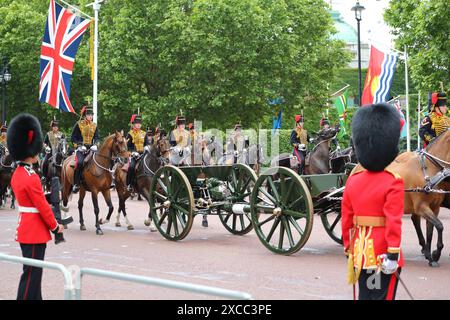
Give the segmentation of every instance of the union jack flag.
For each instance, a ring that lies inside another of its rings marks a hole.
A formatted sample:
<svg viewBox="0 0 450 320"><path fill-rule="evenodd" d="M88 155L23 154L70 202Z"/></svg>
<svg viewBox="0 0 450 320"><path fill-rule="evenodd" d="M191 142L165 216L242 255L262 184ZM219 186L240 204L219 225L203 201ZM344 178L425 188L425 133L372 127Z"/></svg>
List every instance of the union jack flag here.
<svg viewBox="0 0 450 320"><path fill-rule="evenodd" d="M43 41L41 48L40 67L39 102L46 102L52 106L65 112L75 112L70 101L70 83L76 54L84 33L89 26L90 20L84 19L64 8L53 0L50 3Z"/></svg>

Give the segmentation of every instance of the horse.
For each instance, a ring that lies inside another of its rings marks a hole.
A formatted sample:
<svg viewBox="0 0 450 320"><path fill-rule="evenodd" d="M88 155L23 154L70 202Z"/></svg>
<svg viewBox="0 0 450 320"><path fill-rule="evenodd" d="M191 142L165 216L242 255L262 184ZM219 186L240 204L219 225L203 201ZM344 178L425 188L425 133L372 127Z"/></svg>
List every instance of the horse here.
<svg viewBox="0 0 450 320"><path fill-rule="evenodd" d="M112 180L112 173L110 169L110 162L116 158L120 158L124 159L128 157L127 144L122 132L117 132L107 137L97 152L92 152L86 157L82 175L82 182L80 190L78 203L80 230L86 230L83 217L83 201L87 191L91 192L94 207L96 235L104 235L100 227L99 219L98 192L102 193L109 209L109 216L114 209L111 199L110 188ZM63 161L62 176L62 192L63 208L67 206L73 183L74 168L75 162L75 155L72 155Z"/></svg>
<svg viewBox="0 0 450 320"><path fill-rule="evenodd" d="M51 180L54 177L58 177L61 181L61 170L63 162L68 155L68 144L67 140L64 136L63 138L59 139L57 145L51 150L52 154L48 161L48 166L47 175L43 178L45 178L45 190L50 190ZM43 173L43 168L41 165L41 170Z"/></svg>
<svg viewBox="0 0 450 320"><path fill-rule="evenodd" d="M329 173L330 169L329 159L330 149L330 141L335 138L338 129L330 127L331 128L325 128L319 131L314 141L315 145L309 154L306 155L305 159L304 174L308 175L317 174L324 174ZM294 169L297 169L299 165L296 157L288 153L282 153L271 160L271 166L282 166Z"/></svg>
<svg viewBox="0 0 450 320"><path fill-rule="evenodd" d="M417 234L422 253L428 261L430 267L438 267L442 249L443 249L443 224L438 218L440 208L448 199L448 191L450 191L449 171L450 161L450 129L437 137L423 150L416 152L406 152L399 155L396 158L386 169L392 172L399 174L403 179L405 188L404 203L404 214L411 214L411 218ZM436 228L438 236L436 251L431 252L431 245L434 228ZM422 218L426 219L427 233L425 242L420 223ZM445 192L435 192L434 187ZM361 166L358 164L353 170L358 170Z"/></svg>
<svg viewBox="0 0 450 320"><path fill-rule="evenodd" d="M345 172L346 164L348 163L352 163L356 164L357 162L356 154L353 147L349 147L342 150L337 149L330 153L330 164L331 172L334 173L341 173Z"/></svg>
<svg viewBox="0 0 450 320"><path fill-rule="evenodd" d="M8 152L6 148L3 144L0 144L0 198L1 204L3 207L6 203L8 189L10 185L13 169L13 161L11 156ZM14 196L11 190L12 199L11 202L11 209L15 208Z"/></svg>
<svg viewBox="0 0 450 320"><path fill-rule="evenodd" d="M136 165L136 178L133 186L139 195L141 195L148 201L150 194L150 188L154 174L160 167L168 163L169 143L165 136L160 136L155 142L148 147L142 156L138 161ZM125 202L132 195L127 189L126 180L128 167L128 163L121 162L115 167L114 174L116 185L116 189L119 199L119 207L116 219L115 227L120 227L120 213L122 213L126 222L128 230L133 230L134 228L127 217ZM148 217L143 223L151 228L149 229L153 232L157 230L151 218L151 211L149 207ZM105 221L101 220L100 223L104 224L109 222L112 212L109 212Z"/></svg>

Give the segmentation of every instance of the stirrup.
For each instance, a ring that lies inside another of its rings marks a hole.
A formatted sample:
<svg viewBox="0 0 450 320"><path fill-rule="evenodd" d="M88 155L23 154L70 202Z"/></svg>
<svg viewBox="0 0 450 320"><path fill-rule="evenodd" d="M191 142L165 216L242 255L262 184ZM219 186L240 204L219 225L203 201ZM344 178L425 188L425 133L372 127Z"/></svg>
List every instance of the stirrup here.
<svg viewBox="0 0 450 320"><path fill-rule="evenodd" d="M127 191L131 193L132 193L133 189L133 186L132 185L128 185L127 187Z"/></svg>
<svg viewBox="0 0 450 320"><path fill-rule="evenodd" d="M79 189L80 191L80 186L78 185L73 185L72 192L73 193L78 193Z"/></svg>

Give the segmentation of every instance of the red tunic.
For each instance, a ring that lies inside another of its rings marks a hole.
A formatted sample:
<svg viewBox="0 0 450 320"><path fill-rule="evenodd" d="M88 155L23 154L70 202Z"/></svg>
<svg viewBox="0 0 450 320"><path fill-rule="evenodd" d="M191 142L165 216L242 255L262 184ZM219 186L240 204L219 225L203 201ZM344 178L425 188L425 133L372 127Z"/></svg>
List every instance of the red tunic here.
<svg viewBox="0 0 450 320"><path fill-rule="evenodd" d="M36 244L45 243L51 240L50 230L55 230L58 226L52 210L45 197L41 184L39 176L35 173L31 167L27 166L19 165L14 172L12 176L11 185L17 201L20 212L20 207L35 208L40 212L33 213L24 211L19 213L19 220L15 240L20 243L27 244Z"/></svg>
<svg viewBox="0 0 450 320"><path fill-rule="evenodd" d="M399 267L403 266L403 256L400 251L402 218L404 209L404 184L403 180L399 175L387 171L377 172L373 172L366 170L362 170L350 176L346 184L342 204L342 230L345 251L352 249L353 257L354 267L358 269L366 269L377 268L377 259L379 255L387 253L399 253ZM354 231L354 216L363 216L373 220L381 219L371 217L380 217L384 222L384 226L358 226ZM350 244L350 234L351 230L353 235L353 245Z"/></svg>

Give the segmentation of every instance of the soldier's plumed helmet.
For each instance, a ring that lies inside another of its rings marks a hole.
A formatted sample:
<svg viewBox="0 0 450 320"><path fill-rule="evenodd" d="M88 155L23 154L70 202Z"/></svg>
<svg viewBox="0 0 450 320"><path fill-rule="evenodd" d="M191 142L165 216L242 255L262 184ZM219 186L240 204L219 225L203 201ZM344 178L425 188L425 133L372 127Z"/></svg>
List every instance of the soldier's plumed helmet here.
<svg viewBox="0 0 450 320"><path fill-rule="evenodd" d="M353 141L357 157L363 167L370 171L382 171L394 160L398 153L398 145L401 127L400 122L400 116L397 110L391 106L385 103L363 106L355 113L352 123L352 131Z"/></svg>
<svg viewBox="0 0 450 320"><path fill-rule="evenodd" d="M50 127L59 127L59 124L57 120L52 120L50 124Z"/></svg>
<svg viewBox="0 0 450 320"><path fill-rule="evenodd" d="M328 126L329 124L329 120L326 118L322 118L320 121L320 126L323 126L327 124Z"/></svg>
<svg viewBox="0 0 450 320"><path fill-rule="evenodd" d="M131 124L142 123L142 119L141 115L137 114L133 114L130 120L130 122Z"/></svg>
<svg viewBox="0 0 450 320"><path fill-rule="evenodd" d="M42 130L39 121L33 116L26 113L22 113L15 117L11 122L8 131L7 144L10 154L15 161L19 161L37 155L42 150L43 144Z"/></svg>
<svg viewBox="0 0 450 320"><path fill-rule="evenodd" d="M93 108L90 106L83 106L81 110L81 116L92 115L93 115Z"/></svg>
<svg viewBox="0 0 450 320"><path fill-rule="evenodd" d="M177 116L175 121L177 126L181 124L185 124L185 120L186 121L184 116Z"/></svg>
<svg viewBox="0 0 450 320"><path fill-rule="evenodd" d="M436 93L438 92L432 94L432 104L437 107L439 107L447 105L447 98L445 93L443 92Z"/></svg>

